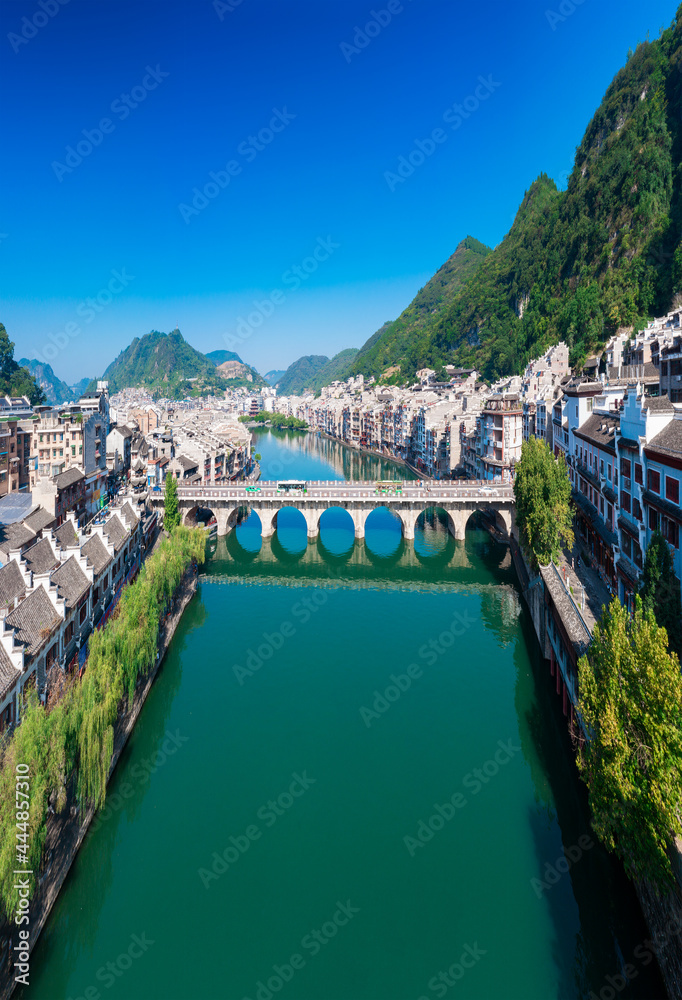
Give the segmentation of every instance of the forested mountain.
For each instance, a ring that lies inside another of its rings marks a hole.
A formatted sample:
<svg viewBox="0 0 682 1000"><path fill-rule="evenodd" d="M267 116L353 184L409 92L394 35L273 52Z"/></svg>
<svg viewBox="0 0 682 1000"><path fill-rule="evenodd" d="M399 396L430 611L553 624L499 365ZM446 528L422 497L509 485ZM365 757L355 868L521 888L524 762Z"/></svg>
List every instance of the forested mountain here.
<svg viewBox="0 0 682 1000"><path fill-rule="evenodd" d="M312 380L310 386L313 390L317 391L337 380L343 380L349 377L350 372L350 368L358 352L358 348L350 348L342 351L337 354L326 363Z"/></svg>
<svg viewBox="0 0 682 1000"><path fill-rule="evenodd" d="M206 356L217 366L227 361L233 361L243 364L242 360L238 354L234 352L222 349L218 349L207 353Z"/></svg>
<svg viewBox="0 0 682 1000"><path fill-rule="evenodd" d="M234 352L221 349L210 352L206 355L217 367L221 375L228 380L230 386L243 385L253 386L255 388L259 388L267 384L257 370L243 362L239 356Z"/></svg>
<svg viewBox="0 0 682 1000"><path fill-rule="evenodd" d="M0 322L0 395L19 396L26 395L34 406L45 401L45 395L29 371L14 360L14 343L10 341L4 325Z"/></svg>
<svg viewBox="0 0 682 1000"><path fill-rule="evenodd" d="M329 357L318 355L308 355L300 358L291 364L277 383L278 394L283 395L297 394L308 388L312 388L312 383L316 376L329 362Z"/></svg>
<svg viewBox="0 0 682 1000"><path fill-rule="evenodd" d="M71 387L57 377L49 364L33 359L21 358L19 364L28 370L44 393L46 402L53 404L59 404L74 401L77 397ZM85 380L88 385L90 380Z"/></svg>
<svg viewBox="0 0 682 1000"><path fill-rule="evenodd" d="M386 323L359 349L348 373L379 377L390 367L400 364L402 369L413 371L422 366L421 357L428 349L430 333L435 323L455 298L464 285L470 280L491 252L490 248L470 236L460 242L455 251L423 288L417 294L397 320Z"/></svg>
<svg viewBox="0 0 682 1000"><path fill-rule="evenodd" d="M268 384L272 386L276 385L280 378L285 374L285 370L271 370L263 376L265 380Z"/></svg>
<svg viewBox="0 0 682 1000"><path fill-rule="evenodd" d="M445 309L425 319L421 330L410 329L406 338L392 323L358 354L352 369L377 375L399 359L401 380L412 377L417 367L451 362L475 367L489 378L520 371L527 360L561 338L567 341L575 365L620 327L641 327L649 317L667 312L682 285L682 6L671 27L653 42L640 43L611 83L579 146L566 192L560 191L549 177L542 173L526 193L510 231L499 246L487 255Z"/></svg>
<svg viewBox="0 0 682 1000"><path fill-rule="evenodd" d="M196 350L184 340L178 329L168 334L155 331L134 340L105 371L102 377L108 380L111 394L123 388L144 387L157 397L179 398L216 393L221 394L225 388L242 385L247 386L263 385L263 381L255 370L244 365L238 357L236 362L229 360L221 363L227 368L216 367L215 361Z"/></svg>

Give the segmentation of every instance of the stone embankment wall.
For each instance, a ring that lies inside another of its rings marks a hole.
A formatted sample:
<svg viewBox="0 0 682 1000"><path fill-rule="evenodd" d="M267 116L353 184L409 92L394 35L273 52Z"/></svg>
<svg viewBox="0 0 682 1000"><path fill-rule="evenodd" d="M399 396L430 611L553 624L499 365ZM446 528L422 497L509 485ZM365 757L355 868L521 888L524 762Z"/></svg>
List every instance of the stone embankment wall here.
<svg viewBox="0 0 682 1000"><path fill-rule="evenodd" d="M48 858L47 866L30 906L30 947L32 952L96 812L93 806L82 816L75 801L72 781L67 805L61 813L48 815L44 857ZM197 585L197 573L195 568L189 567L173 599L170 613L160 627L157 660L150 673L139 680L133 703L129 710L119 716L115 727L113 756L109 773L109 780L132 731L185 609L196 593ZM0 1000L8 1000L15 988L12 958L0 971ZM0 937L11 937L16 944L16 929L4 921L0 927Z"/></svg>
<svg viewBox="0 0 682 1000"><path fill-rule="evenodd" d="M678 852L676 863L678 884L676 890L663 897L649 883L633 882L650 935L646 941L641 942L643 948L650 947L655 953L670 1000L682 1000L682 855ZM536 634L544 657L549 658L549 646L546 635L543 589L541 577L533 577L516 539L511 537L511 550L522 593L530 612ZM624 963L630 965L636 975L638 958L634 956L623 956ZM620 976L623 970L614 969L614 976ZM682 850L682 844L678 844L678 849Z"/></svg>

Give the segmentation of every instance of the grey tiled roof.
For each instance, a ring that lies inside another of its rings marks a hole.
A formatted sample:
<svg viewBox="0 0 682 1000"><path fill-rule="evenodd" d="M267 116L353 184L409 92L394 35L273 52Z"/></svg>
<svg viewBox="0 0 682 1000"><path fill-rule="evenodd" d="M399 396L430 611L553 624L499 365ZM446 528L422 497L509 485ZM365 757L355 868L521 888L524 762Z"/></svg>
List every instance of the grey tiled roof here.
<svg viewBox="0 0 682 1000"><path fill-rule="evenodd" d="M132 522L133 526L136 526L139 521L139 518L132 507L129 501L126 501L121 510L121 513L126 517L129 522Z"/></svg>
<svg viewBox="0 0 682 1000"><path fill-rule="evenodd" d="M40 531L54 523L55 519L54 515L50 514L45 508L41 506L24 519L23 524L36 533Z"/></svg>
<svg viewBox="0 0 682 1000"><path fill-rule="evenodd" d="M75 556L71 556L66 562L60 564L59 568L52 574L51 581L57 585L59 596L65 599L68 610L74 607L83 594L87 592L90 582L80 566Z"/></svg>
<svg viewBox="0 0 682 1000"><path fill-rule="evenodd" d="M0 544L5 551L12 549L20 548L36 538L36 534L31 529L20 523L14 523L0 528Z"/></svg>
<svg viewBox="0 0 682 1000"><path fill-rule="evenodd" d="M113 545L116 552L124 545L130 535L117 515L113 515L104 526L104 533L108 536L109 542Z"/></svg>
<svg viewBox="0 0 682 1000"><path fill-rule="evenodd" d="M59 563L56 557L49 540L45 538L37 542L25 551L23 555L29 570L36 574L42 574L50 572Z"/></svg>
<svg viewBox="0 0 682 1000"><path fill-rule="evenodd" d="M663 395L656 397L652 396L646 397L643 402L643 407L645 407L652 412L657 412L674 413L674 406L667 395Z"/></svg>
<svg viewBox="0 0 682 1000"><path fill-rule="evenodd" d="M60 546L64 548L74 545L78 543L78 538L74 529L73 523L67 518L54 532L56 538Z"/></svg>
<svg viewBox="0 0 682 1000"><path fill-rule="evenodd" d="M63 489L74 484L80 480L84 479L85 476L82 470L76 467L70 467L55 477L55 482L58 488L59 489Z"/></svg>
<svg viewBox="0 0 682 1000"><path fill-rule="evenodd" d="M14 601L15 597L19 596L24 593L26 587L26 583L15 558L0 569L0 608L8 607Z"/></svg>
<svg viewBox="0 0 682 1000"><path fill-rule="evenodd" d="M678 458L682 458L682 420L678 419L672 419L667 426L649 441L645 448L654 450L663 454Z"/></svg>
<svg viewBox="0 0 682 1000"><path fill-rule="evenodd" d="M605 416L598 414L593 414L579 427L574 429L574 435L580 438L586 439L598 445L615 453L615 431L620 425L620 416Z"/></svg>
<svg viewBox="0 0 682 1000"><path fill-rule="evenodd" d="M14 667L4 647L0 643L0 701L4 698L8 692L12 687L20 675L20 671Z"/></svg>
<svg viewBox="0 0 682 1000"><path fill-rule="evenodd" d="M43 631L47 629L51 631L61 620L42 585L20 603L18 607L7 616L7 623L15 629L15 638L26 646L25 653L31 657L40 649L48 637L43 635Z"/></svg>
<svg viewBox="0 0 682 1000"><path fill-rule="evenodd" d="M81 548L82 553L86 556L96 575L99 575L112 559L104 543L99 535L93 534Z"/></svg>

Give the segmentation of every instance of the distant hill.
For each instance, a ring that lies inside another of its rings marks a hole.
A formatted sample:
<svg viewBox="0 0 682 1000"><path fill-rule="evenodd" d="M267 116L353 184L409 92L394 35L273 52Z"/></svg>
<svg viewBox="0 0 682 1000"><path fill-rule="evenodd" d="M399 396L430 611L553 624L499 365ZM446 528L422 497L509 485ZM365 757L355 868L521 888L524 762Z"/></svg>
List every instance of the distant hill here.
<svg viewBox="0 0 682 1000"><path fill-rule="evenodd" d="M225 388L241 385L252 386L264 384L258 373L241 362L227 361L218 369L213 360L192 347L177 329L168 334L153 331L133 341L104 372L102 378L108 380L110 392L114 393L124 388L144 387L155 397L179 398L217 393L221 394ZM237 369L246 369L246 375L232 369L225 371L223 367L237 364Z"/></svg>
<svg viewBox="0 0 682 1000"><path fill-rule="evenodd" d="M310 387L317 391L337 380L344 380L348 378L350 369L358 353L358 348L349 348L340 352L327 362L312 380Z"/></svg>
<svg viewBox="0 0 682 1000"><path fill-rule="evenodd" d="M258 389L267 383L255 369L242 361L237 353L226 350L218 349L206 355L217 367L222 376L230 381L231 385L240 382Z"/></svg>
<svg viewBox="0 0 682 1000"><path fill-rule="evenodd" d="M71 387L57 377L48 363L43 363L35 359L21 358L19 364L27 369L44 392L46 402L55 405L73 401L76 397ZM90 380L84 380L87 387Z"/></svg>
<svg viewBox="0 0 682 1000"><path fill-rule="evenodd" d="M217 366L227 361L234 361L243 364L242 359L234 352L222 349L217 349L206 354L207 357Z"/></svg>
<svg viewBox="0 0 682 1000"><path fill-rule="evenodd" d="M84 394L92 382L93 380L87 378L83 378L78 382L70 386L75 398L77 399Z"/></svg>
<svg viewBox="0 0 682 1000"><path fill-rule="evenodd" d="M276 384L279 395L299 394L305 390L312 390L316 392L335 381L348 378L350 367L359 350L355 348L350 348L340 352L331 359L325 356L313 355L305 356L292 363L286 371L281 375Z"/></svg>
<svg viewBox="0 0 682 1000"><path fill-rule="evenodd" d="M318 355L308 355L298 359L290 365L277 384L278 393L282 395L300 394L305 389L312 388L312 384L317 374L328 364L330 359L326 356Z"/></svg>
<svg viewBox="0 0 682 1000"><path fill-rule="evenodd" d="M263 375L264 379L269 385L274 386L283 375L285 374L285 370L272 370Z"/></svg>
<svg viewBox="0 0 682 1000"><path fill-rule="evenodd" d="M361 374L378 378L390 367L400 365L411 371L415 364L417 368L422 366L420 361L424 334L432 329L435 322L449 307L458 293L473 276L491 251L489 247L470 236L460 242L455 251L423 288L419 292L397 320L385 323L358 351L350 368L349 374Z"/></svg>
<svg viewBox="0 0 682 1000"><path fill-rule="evenodd" d="M0 322L0 395L21 396L26 394L33 405L37 405L45 401L45 394L27 368L22 366L14 360L14 343L10 341L4 325Z"/></svg>

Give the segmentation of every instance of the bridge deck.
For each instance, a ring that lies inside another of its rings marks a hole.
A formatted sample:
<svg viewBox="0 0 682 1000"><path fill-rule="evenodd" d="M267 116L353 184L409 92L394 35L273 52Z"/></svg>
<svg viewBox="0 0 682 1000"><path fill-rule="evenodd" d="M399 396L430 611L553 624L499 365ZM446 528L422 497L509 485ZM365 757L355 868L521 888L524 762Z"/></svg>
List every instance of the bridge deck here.
<svg viewBox="0 0 682 1000"><path fill-rule="evenodd" d="M454 482L430 482L424 486L407 481L400 492L380 492L376 490L374 482L330 481L307 481L305 492L278 490L276 481L259 481L254 492L253 485L247 492L247 485L232 483L224 485L188 486L178 485L178 495L180 499L250 499L283 498L315 500L359 500L363 499L401 501L426 500L433 504L441 500L447 502L462 500L482 500L513 501L514 497L512 485L466 481L461 485Z"/></svg>

